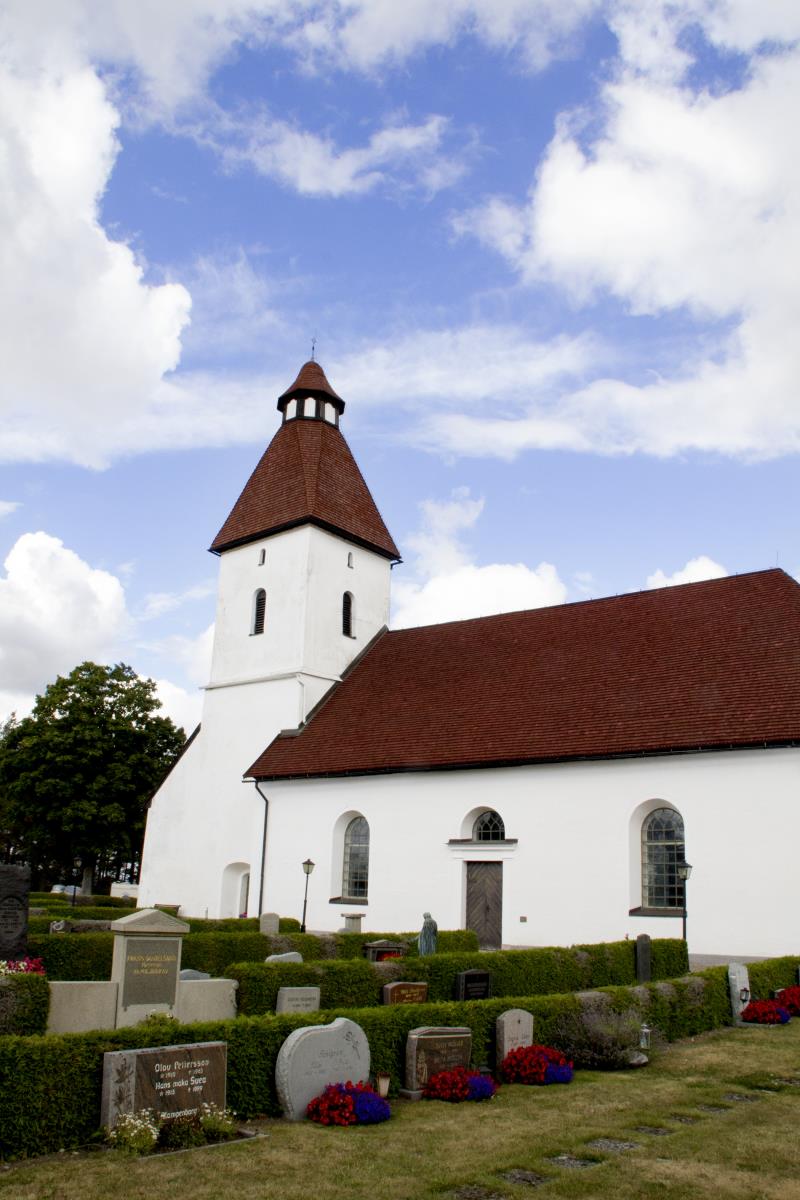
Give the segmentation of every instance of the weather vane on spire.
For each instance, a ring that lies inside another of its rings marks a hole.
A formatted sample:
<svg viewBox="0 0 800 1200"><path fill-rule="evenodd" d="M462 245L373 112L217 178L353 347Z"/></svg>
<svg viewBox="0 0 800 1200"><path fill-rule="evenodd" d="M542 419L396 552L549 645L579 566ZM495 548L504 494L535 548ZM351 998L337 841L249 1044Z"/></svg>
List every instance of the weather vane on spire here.
<svg viewBox="0 0 800 1200"><path fill-rule="evenodd" d="M314 362L315 360L315 356L316 336L312 336L311 343L311 361Z"/></svg>

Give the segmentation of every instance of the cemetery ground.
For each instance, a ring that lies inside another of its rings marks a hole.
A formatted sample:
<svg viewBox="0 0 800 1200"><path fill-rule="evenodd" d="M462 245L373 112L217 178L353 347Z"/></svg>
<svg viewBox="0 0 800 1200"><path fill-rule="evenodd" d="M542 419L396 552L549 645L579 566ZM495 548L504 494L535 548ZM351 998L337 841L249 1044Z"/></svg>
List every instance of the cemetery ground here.
<svg viewBox="0 0 800 1200"><path fill-rule="evenodd" d="M800 1200L800 1018L783 1027L752 1026L719 1030L664 1047L646 1069L619 1072L577 1072L572 1084L541 1087L505 1086L487 1103L393 1102L393 1118L386 1124L343 1129L277 1120L251 1121L247 1126L263 1136L211 1148L139 1159L125 1158L114 1152L89 1150L4 1165L0 1172L0 1200L104 1200L117 1194L128 1200L173 1200L177 1197L276 1200L426 1200L495 1200L527 1196L678 1200Z"/></svg>

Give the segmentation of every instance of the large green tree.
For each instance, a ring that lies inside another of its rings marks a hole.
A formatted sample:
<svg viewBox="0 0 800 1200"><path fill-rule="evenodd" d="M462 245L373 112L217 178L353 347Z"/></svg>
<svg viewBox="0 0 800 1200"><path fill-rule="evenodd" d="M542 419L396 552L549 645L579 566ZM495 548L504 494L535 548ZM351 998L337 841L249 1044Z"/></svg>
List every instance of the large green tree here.
<svg viewBox="0 0 800 1200"><path fill-rule="evenodd" d="M153 680L139 678L128 665L104 666L85 661L64 677L60 676L38 697L31 715L4 727L0 743L0 809L7 855L29 863L38 882L55 878L70 879L80 867L85 888L91 877L114 876L128 863L137 871L148 801L176 759L186 738L170 719L160 714Z"/></svg>

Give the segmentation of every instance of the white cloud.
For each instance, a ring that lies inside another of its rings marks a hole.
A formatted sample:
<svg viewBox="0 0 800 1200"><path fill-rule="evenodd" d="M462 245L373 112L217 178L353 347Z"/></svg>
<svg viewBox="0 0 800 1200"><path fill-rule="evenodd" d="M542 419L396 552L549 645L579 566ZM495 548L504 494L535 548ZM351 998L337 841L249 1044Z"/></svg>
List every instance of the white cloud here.
<svg viewBox="0 0 800 1200"><path fill-rule="evenodd" d="M199 690L195 692L190 692L165 679L156 679L156 694L162 705L161 714L171 718L176 725L184 729L187 736L191 734L200 721L202 709L202 694Z"/></svg>
<svg viewBox="0 0 800 1200"><path fill-rule="evenodd" d="M207 581L176 593L165 592L151 593L146 596L144 606L140 616L140 620L148 620L160 617L192 601L207 598L216 593L216 581Z"/></svg>
<svg viewBox="0 0 800 1200"><path fill-rule="evenodd" d="M196 637L192 638L181 635L174 635L164 640L158 648L170 659L179 664L189 679L198 686L204 686L209 678L214 636L214 624L212 623Z"/></svg>
<svg viewBox="0 0 800 1200"><path fill-rule="evenodd" d="M483 508L483 500L471 499L468 488L455 489L450 501L438 502L429 500L420 505L423 517L421 530L409 537L406 542L417 554L416 566L417 580L403 580L401 576L393 580L393 627L398 628L456 620L561 603L566 599L566 589L553 565L544 562L534 569L522 563L475 565L458 535L475 524Z"/></svg>
<svg viewBox="0 0 800 1200"><path fill-rule="evenodd" d="M277 179L302 195L336 197L366 193L385 183L405 187L421 187L430 194L453 184L463 172L464 166L458 157L444 153L444 143L448 133L448 118L433 114L417 125L393 121L376 130L363 147L339 148L332 139L298 127L267 113L232 117L217 109L213 119L194 126L194 135L200 143L212 146L229 169L250 166L260 174Z"/></svg>
<svg viewBox="0 0 800 1200"><path fill-rule="evenodd" d="M724 577L728 575L727 569L704 554L687 561L684 567L667 576L660 568L647 577L646 585L647 589L654 589Z"/></svg>
<svg viewBox="0 0 800 1200"><path fill-rule="evenodd" d="M33 693L52 681L56 674L67 672L84 659L108 660L131 629L123 588L116 576L92 567L56 538L42 532L23 534L17 541L5 560L5 577L0 579L0 677L6 690L17 693Z"/></svg>
<svg viewBox="0 0 800 1200"><path fill-rule="evenodd" d="M664 456L695 448L748 457L766 457L800 450L800 412L794 400L799 363L796 338L800 309L794 266L800 255L800 172L793 115L800 104L800 50L795 47L753 57L742 87L718 93L694 90L682 77L687 52L675 48L691 16L723 44L751 49L763 36L800 37L800 10L779 5L773 20L752 21L740 5L709 4L619 5L616 10L628 67L602 90L600 134L588 135L587 114L577 113L562 120L524 204L496 196L455 222L457 233L471 232L506 258L525 282L555 284L583 306L610 294L632 314L659 317L681 310L694 320L695 336L684 335L677 361L664 376L647 379L598 378L576 390L563 390L548 410L531 405L508 421L449 420L437 435L454 450L487 444L487 451L507 455L528 445L558 445L609 453L643 451Z"/></svg>
<svg viewBox="0 0 800 1200"><path fill-rule="evenodd" d="M0 501L0 519L1 519L13 513L21 506L21 502L9 501Z"/></svg>

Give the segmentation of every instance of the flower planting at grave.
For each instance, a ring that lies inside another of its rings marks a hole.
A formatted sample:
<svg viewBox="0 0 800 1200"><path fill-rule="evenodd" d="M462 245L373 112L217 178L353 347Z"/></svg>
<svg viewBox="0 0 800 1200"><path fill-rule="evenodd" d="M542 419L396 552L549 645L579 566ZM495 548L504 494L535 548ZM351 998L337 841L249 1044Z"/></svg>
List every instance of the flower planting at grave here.
<svg viewBox="0 0 800 1200"><path fill-rule="evenodd" d="M42 959L38 958L24 957L26 958L15 960L4 960L0 959L0 976L5 976L15 974L34 974L44 976L45 970Z"/></svg>
<svg viewBox="0 0 800 1200"><path fill-rule="evenodd" d="M469 1071L462 1066L449 1070L443 1070L432 1075L424 1088L423 1095L424 1099L433 1099L456 1103L467 1101L479 1101L491 1099L497 1093L497 1085L491 1077L483 1076L478 1071Z"/></svg>
<svg viewBox="0 0 800 1200"><path fill-rule="evenodd" d="M779 1005L787 1010L791 1016L800 1016L800 986L796 985L779 990L776 994L776 1000Z"/></svg>
<svg viewBox="0 0 800 1200"><path fill-rule="evenodd" d="M310 1120L323 1125L349 1126L359 1124L375 1124L388 1120L392 1114L388 1102L377 1094L369 1084L346 1082L327 1085L321 1095L312 1099L307 1108L307 1115Z"/></svg>
<svg viewBox="0 0 800 1200"><path fill-rule="evenodd" d="M555 1083L569 1083L573 1077L573 1064L559 1050L542 1045L534 1044L530 1046L513 1048L506 1056L500 1067L500 1074L505 1082L532 1085L543 1085Z"/></svg>
<svg viewBox="0 0 800 1200"><path fill-rule="evenodd" d="M749 1002L742 1011L741 1018L744 1022L772 1025L786 1024L790 1019L790 1011L776 1000L755 1000Z"/></svg>
<svg viewBox="0 0 800 1200"><path fill-rule="evenodd" d="M107 1132L107 1142L114 1149L129 1155L142 1155L160 1151L171 1151L191 1148L233 1139L238 1134L234 1114L227 1108L223 1109L212 1103L203 1102L199 1111L172 1118L168 1116L160 1118L150 1109L120 1115L115 1126Z"/></svg>

